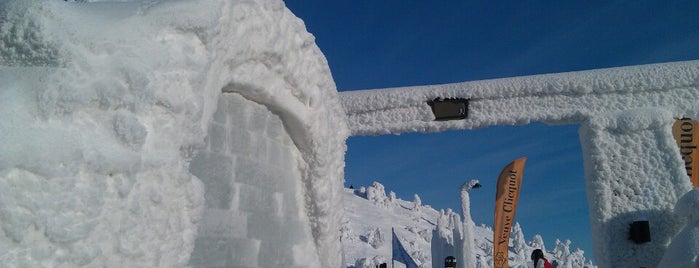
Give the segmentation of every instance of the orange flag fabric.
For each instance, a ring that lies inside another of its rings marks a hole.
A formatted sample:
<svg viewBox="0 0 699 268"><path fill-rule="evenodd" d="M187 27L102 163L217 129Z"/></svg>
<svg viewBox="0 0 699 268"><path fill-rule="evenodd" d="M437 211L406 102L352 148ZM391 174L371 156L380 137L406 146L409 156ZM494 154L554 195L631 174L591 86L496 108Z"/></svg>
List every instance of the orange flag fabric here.
<svg viewBox="0 0 699 268"><path fill-rule="evenodd" d="M497 184L494 225L493 230L494 235L493 260L494 268L508 268L508 247L511 229L513 225L520 189L526 158L524 157L511 162L500 173Z"/></svg>
<svg viewBox="0 0 699 268"><path fill-rule="evenodd" d="M699 122L688 118L683 118L681 119L677 119L673 125L673 135L680 150L681 157L684 161L684 166L687 174L694 188L699 188L699 151L696 149L699 142Z"/></svg>

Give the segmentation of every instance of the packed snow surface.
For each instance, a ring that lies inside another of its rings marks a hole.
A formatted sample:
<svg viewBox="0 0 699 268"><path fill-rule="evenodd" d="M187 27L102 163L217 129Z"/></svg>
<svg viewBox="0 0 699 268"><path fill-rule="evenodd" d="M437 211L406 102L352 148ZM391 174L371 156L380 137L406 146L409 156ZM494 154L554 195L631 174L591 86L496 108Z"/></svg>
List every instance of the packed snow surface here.
<svg viewBox="0 0 699 268"><path fill-rule="evenodd" d="M83 2L12 0L0 2L0 224L0 267L72 267L88 265L96 267L180 267L186 266L195 247L199 226L212 227L216 218L205 213L211 203L204 198L215 189L207 188L195 174L202 166L189 167L192 159L200 155L222 93L242 96L244 105L259 105L263 118L280 117L280 128L297 152L289 151L283 163L296 163L299 176L281 177L277 183L296 178L301 188L288 191L302 196L287 199L300 201L295 223L309 230L310 242L301 236L298 249L275 249L274 244L257 237L230 238L230 246L245 244L255 263L265 266L255 255L279 251L290 252L298 267L340 267L341 249L337 237L341 216L341 196L343 160L348 131L327 62L300 20L288 11L280 0L234 1L215 0ZM256 217L231 209L229 217L247 222L247 226L265 227L265 221L255 225ZM251 230L239 226L246 237Z"/></svg>

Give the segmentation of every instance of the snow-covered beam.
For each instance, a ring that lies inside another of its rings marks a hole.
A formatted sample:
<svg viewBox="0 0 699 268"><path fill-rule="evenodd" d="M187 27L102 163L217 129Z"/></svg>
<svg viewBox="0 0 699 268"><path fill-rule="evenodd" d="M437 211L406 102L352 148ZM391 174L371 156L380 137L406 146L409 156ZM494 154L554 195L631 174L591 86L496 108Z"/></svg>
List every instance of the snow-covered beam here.
<svg viewBox="0 0 699 268"><path fill-rule="evenodd" d="M520 125L535 121L557 124L578 123L592 115L645 107L662 107L676 116L697 117L699 109L699 60L669 63L624 67L565 73L519 77L449 84L366 90L341 92L341 99L353 135L399 134L405 132L433 132L457 129L469 129L497 125ZM469 110L465 120L436 121L428 102L437 98L469 98Z"/></svg>

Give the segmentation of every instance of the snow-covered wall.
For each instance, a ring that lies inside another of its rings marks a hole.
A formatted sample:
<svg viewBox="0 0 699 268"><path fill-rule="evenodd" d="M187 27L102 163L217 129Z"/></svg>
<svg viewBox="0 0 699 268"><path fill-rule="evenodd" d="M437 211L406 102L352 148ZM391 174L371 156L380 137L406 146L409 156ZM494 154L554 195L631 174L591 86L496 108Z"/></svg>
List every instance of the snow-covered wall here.
<svg viewBox="0 0 699 268"><path fill-rule="evenodd" d="M177 267L205 265L243 267L341 267L342 254L339 240L345 144L348 135L438 131L540 121L550 123L580 123L597 260L602 267L656 266L680 221L666 212L691 186L682 178L683 166L668 127L673 117L699 117L699 61L685 62L433 86L349 92L338 95L326 61L301 22L278 0L81 1L0 0L0 234L0 267ZM467 120L435 122L427 102L438 97L463 97L471 100ZM653 242L635 246L623 237L630 220L650 220Z"/></svg>
<svg viewBox="0 0 699 268"><path fill-rule="evenodd" d="M353 135L397 134L404 132L430 132L454 129L468 129L498 125L518 125L536 121L554 124L581 123L580 136L584 155L587 191L596 260L601 267L656 267L665 252L668 243L683 224L672 211L675 202L692 188L683 168L683 163L671 132L673 118L699 117L699 61L681 62L491 80L451 84L343 92L341 96ZM436 121L428 102L437 98L469 98L468 115L464 120ZM649 220L652 242L634 245L628 238L629 223L641 220Z"/></svg>
<svg viewBox="0 0 699 268"><path fill-rule="evenodd" d="M0 267L183 267L187 265L217 267L340 267L342 258L339 234L345 141L349 133L327 62L302 23L279 0L213 0L78 2L39 0L0 1L0 191Z"/></svg>

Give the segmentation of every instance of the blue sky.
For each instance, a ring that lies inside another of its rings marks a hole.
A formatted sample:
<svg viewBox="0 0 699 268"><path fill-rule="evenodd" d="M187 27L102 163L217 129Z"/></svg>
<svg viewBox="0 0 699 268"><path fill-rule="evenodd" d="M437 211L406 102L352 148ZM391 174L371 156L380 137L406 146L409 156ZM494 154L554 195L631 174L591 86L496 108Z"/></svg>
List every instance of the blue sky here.
<svg viewBox="0 0 699 268"><path fill-rule="evenodd" d="M573 71L642 64L699 59L699 1L446 1L366 0L344 1L292 0L285 3L304 22L328 60L339 91L448 83L527 75ZM345 170L347 185L368 185L377 180L403 199L410 200L416 192L424 203L437 208L459 208L458 192L462 182L478 178L485 187L471 192L471 211L474 221L492 226L495 194L494 184L501 169L512 160L524 156L528 157L516 219L522 225L527 241L536 233L543 235L548 249L553 249L555 238L573 240L572 248L582 248L591 259L592 250L581 152L577 125L548 126L539 122L524 126L501 126L465 131L452 131L428 134L412 133L407 134L348 138Z"/></svg>

